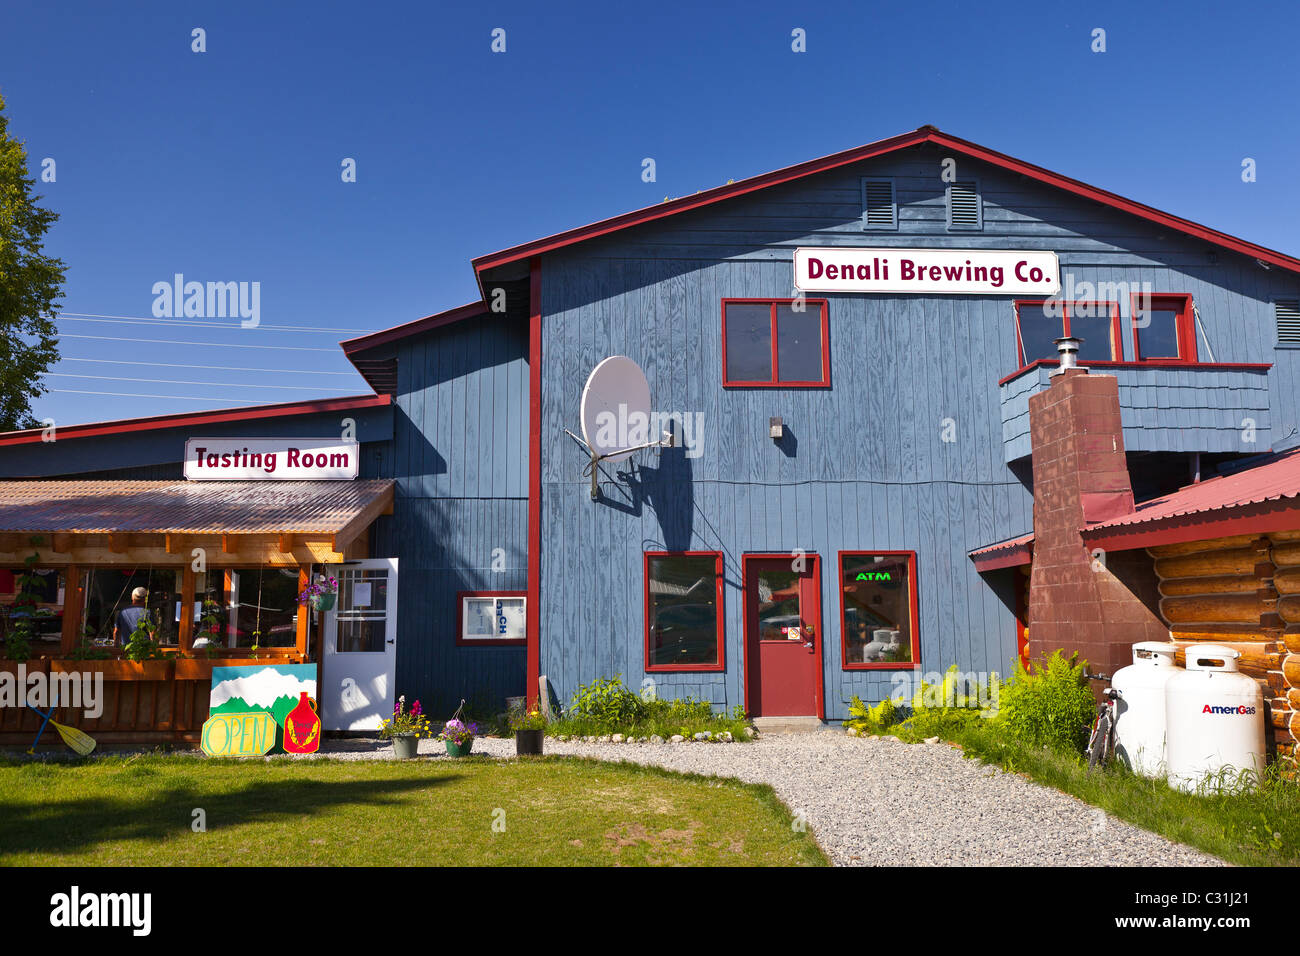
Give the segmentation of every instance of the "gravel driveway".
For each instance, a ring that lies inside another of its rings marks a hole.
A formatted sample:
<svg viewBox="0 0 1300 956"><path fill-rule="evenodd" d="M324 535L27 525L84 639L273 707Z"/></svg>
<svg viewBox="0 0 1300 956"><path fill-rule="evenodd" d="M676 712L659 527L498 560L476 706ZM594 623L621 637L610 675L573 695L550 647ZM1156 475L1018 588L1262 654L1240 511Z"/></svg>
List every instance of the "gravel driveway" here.
<svg viewBox="0 0 1300 956"><path fill-rule="evenodd" d="M851 738L837 731L806 734L767 734L748 744L638 744L546 742L546 753L628 761L770 785L795 814L802 814L819 843L836 865L971 865L1075 866L1079 865L1164 866L1225 865L1220 860L1125 823L1066 794L964 757L959 750L945 744L907 744L882 738ZM388 745L343 741L325 744L326 755L344 760L392 755ZM478 738L474 744L474 753L501 757L514 755L514 739ZM446 755L440 742L421 740L421 753Z"/></svg>

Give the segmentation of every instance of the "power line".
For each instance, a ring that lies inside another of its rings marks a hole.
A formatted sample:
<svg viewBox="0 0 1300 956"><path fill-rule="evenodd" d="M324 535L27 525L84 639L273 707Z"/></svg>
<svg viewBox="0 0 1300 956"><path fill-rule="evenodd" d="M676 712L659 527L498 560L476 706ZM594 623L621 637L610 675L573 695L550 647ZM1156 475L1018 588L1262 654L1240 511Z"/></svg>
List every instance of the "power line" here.
<svg viewBox="0 0 1300 956"><path fill-rule="evenodd" d="M53 388L48 391L55 392L108 396L180 400L210 403L215 401L230 402L235 404L254 405L262 403L233 399L220 399L186 396L98 391Z"/></svg>
<svg viewBox="0 0 1300 956"><path fill-rule="evenodd" d="M135 344L171 344L189 346L205 346L225 348L233 348L322 352L333 354L338 354L338 347L333 348L257 345L227 343L199 342L183 340L163 340L136 338L120 336L105 336L65 333L60 333L60 338L89 339L125 342Z"/></svg>
<svg viewBox="0 0 1300 956"><path fill-rule="evenodd" d="M308 369L275 369L201 365L181 363L170 363L123 360L114 360L61 356L59 361L71 361L156 367L170 367L209 370L222 370L241 371L253 373L284 373L323 375L351 377L360 375L355 370L347 372L315 371Z"/></svg>
<svg viewBox="0 0 1300 956"><path fill-rule="evenodd" d="M277 389L296 390L300 391L310 389L308 385L277 385L211 382L198 382L187 380L168 380L151 378L108 376L72 373L49 372L48 376L70 377L82 379L93 379L117 381L168 384L176 384L223 387Z"/></svg>
<svg viewBox="0 0 1300 956"><path fill-rule="evenodd" d="M220 323L209 321L194 321L192 317L172 318L117 316L65 312L59 314L57 318L75 321L100 323L166 325L181 327L222 328L236 328L233 326L224 326ZM360 329L263 324L259 324L249 328L255 328L278 331L305 331L343 333L359 333L363 334L376 331L372 329ZM242 318L237 315L229 318ZM241 325L240 330L247 331Z"/></svg>

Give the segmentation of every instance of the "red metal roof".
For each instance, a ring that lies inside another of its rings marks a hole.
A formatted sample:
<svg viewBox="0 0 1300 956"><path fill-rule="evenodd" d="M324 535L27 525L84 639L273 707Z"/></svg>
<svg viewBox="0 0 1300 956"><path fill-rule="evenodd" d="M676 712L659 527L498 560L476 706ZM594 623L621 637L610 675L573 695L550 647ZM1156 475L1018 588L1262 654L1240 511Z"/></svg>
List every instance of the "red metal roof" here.
<svg viewBox="0 0 1300 956"><path fill-rule="evenodd" d="M644 208L475 258L472 264L481 286L484 270L525 259L626 228L700 208L747 193L925 143L930 143L981 160L1046 184L1294 272L1300 272L1299 259L1160 210L945 133L928 124L917 130Z"/></svg>
<svg viewBox="0 0 1300 956"><path fill-rule="evenodd" d="M1285 525L1300 529L1300 447L1276 455L1272 459L1234 473L1214 477L1140 504L1131 513L1091 525L1083 530L1084 538L1093 543L1102 540L1127 547L1147 547L1162 543L1268 530L1279 530ZM1151 540L1150 533L1164 532L1162 541ZM1230 524L1239 526L1237 531L1225 530Z"/></svg>
<svg viewBox="0 0 1300 956"><path fill-rule="evenodd" d="M986 571L1032 563L1032 557L1034 534L1032 532L989 545L969 552L968 556L974 561L978 571Z"/></svg>
<svg viewBox="0 0 1300 956"><path fill-rule="evenodd" d="M0 481L0 532L94 533L125 532L184 534L238 534L273 533L332 534L341 530L383 497L391 501L393 481L371 479L354 481L227 481L211 482L109 480Z"/></svg>
<svg viewBox="0 0 1300 956"><path fill-rule="evenodd" d="M58 427L55 436L58 441L103 435L189 426L195 424L209 424L349 410L388 405L392 403L391 395L362 395L317 400L209 410ZM41 442L46 430L42 428L29 429L0 433L0 446Z"/></svg>

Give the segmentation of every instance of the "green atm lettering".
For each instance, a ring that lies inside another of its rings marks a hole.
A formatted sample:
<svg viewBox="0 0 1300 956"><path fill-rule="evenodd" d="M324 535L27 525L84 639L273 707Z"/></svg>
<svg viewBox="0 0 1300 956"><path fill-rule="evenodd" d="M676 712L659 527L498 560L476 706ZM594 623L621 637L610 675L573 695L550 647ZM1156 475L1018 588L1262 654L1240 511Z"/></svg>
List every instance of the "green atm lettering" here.
<svg viewBox="0 0 1300 956"><path fill-rule="evenodd" d="M888 581L892 579L889 572L860 572L857 576L855 580L860 581Z"/></svg>

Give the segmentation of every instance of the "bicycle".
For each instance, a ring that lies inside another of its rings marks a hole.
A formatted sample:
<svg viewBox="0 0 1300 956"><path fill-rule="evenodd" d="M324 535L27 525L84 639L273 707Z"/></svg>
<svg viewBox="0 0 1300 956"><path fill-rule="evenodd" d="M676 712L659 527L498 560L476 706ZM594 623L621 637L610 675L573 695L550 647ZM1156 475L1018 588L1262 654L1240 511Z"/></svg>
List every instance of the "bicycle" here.
<svg viewBox="0 0 1300 956"><path fill-rule="evenodd" d="M1083 754L1088 757L1088 766L1089 772L1100 764L1103 768L1113 760L1115 752L1115 721L1119 693L1112 688L1108 688L1104 693L1105 701L1098 705L1096 716L1092 724L1088 743ZM1088 675L1089 679L1109 681L1110 678L1104 675Z"/></svg>

